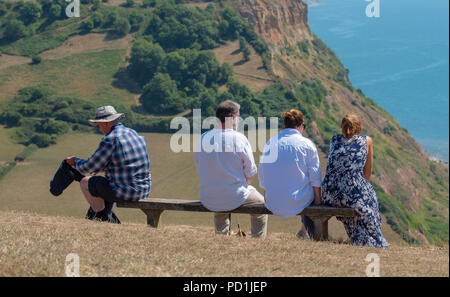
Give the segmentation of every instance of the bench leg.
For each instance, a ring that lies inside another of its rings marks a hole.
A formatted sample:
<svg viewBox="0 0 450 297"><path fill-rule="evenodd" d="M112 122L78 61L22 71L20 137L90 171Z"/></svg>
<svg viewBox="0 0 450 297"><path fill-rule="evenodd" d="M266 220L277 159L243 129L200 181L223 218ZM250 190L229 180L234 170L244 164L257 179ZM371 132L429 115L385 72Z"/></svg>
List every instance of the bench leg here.
<svg viewBox="0 0 450 297"><path fill-rule="evenodd" d="M146 214L147 218L147 224L152 227L155 228L157 228L159 224L160 218L161 213L162 215L163 210L156 210L146 209L142 209L142 211Z"/></svg>
<svg viewBox="0 0 450 297"><path fill-rule="evenodd" d="M314 230L313 239L317 241L321 241L328 240L328 220L332 217L330 216L322 216L320 217L310 217L310 218L313 222L314 226Z"/></svg>

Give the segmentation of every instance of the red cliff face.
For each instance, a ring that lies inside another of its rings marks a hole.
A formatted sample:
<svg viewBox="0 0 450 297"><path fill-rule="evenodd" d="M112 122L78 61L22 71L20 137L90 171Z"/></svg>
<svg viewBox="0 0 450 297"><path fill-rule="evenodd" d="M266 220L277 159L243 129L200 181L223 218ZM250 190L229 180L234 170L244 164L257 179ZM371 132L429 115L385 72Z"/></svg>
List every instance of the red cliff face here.
<svg viewBox="0 0 450 297"><path fill-rule="evenodd" d="M293 46L297 41L307 39L312 39L312 33L308 26L308 17L307 5L300 0L239 0L235 8L240 14L254 29L257 33L270 43L283 48Z"/></svg>

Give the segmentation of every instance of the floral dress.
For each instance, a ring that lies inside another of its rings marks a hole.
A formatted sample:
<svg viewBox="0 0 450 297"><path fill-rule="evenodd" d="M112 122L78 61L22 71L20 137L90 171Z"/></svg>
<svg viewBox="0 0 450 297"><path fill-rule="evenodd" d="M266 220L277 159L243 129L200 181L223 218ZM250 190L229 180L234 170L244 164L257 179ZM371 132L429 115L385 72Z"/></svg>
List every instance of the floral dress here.
<svg viewBox="0 0 450 297"><path fill-rule="evenodd" d="M363 170L367 157L367 137L358 135L348 139L341 135L334 135L331 141L327 167L322 189L322 200L325 205L340 207L349 207L355 209L360 215L353 218L347 218L341 217L337 219L342 222L349 237L355 245L364 246L373 246L387 248L388 244L381 232L381 227L382 219L379 213L379 207L376 193L372 185L363 176Z"/></svg>

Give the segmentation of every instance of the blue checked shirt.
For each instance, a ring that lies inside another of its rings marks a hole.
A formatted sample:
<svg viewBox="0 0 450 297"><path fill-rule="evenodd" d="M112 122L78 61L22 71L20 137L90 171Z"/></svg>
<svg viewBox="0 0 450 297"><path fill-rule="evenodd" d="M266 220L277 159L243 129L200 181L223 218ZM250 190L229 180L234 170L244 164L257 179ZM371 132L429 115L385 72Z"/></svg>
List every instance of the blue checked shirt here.
<svg viewBox="0 0 450 297"><path fill-rule="evenodd" d="M113 126L110 132L102 139L96 152L87 160L76 158L74 164L74 168L84 175L104 170L106 179L108 180L112 189L115 193L117 198L134 201L145 199L150 192L151 184L150 162L146 146L145 138L139 135L132 129L126 127L121 123L116 124L118 125Z"/></svg>

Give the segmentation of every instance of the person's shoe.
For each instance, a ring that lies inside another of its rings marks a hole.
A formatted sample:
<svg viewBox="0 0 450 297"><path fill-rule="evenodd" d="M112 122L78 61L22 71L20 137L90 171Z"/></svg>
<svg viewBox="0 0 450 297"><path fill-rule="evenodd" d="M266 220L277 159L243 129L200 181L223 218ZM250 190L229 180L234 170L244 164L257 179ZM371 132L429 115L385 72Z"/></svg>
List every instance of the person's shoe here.
<svg viewBox="0 0 450 297"><path fill-rule="evenodd" d="M119 219L115 214L116 213L112 212L111 213L109 216L108 222L110 223L117 224L121 224L121 223Z"/></svg>
<svg viewBox="0 0 450 297"><path fill-rule="evenodd" d="M119 219L115 214L114 212L111 212L111 214L107 214L106 207L104 210L97 213L93 211L94 210L90 207L87 212L85 218L91 220L106 221L110 223L118 224L122 224L121 223Z"/></svg>
<svg viewBox="0 0 450 297"><path fill-rule="evenodd" d="M309 235L310 234L305 233L301 230L299 230L296 235L297 238L310 240L311 239Z"/></svg>
<svg viewBox="0 0 450 297"><path fill-rule="evenodd" d="M86 214L85 219L92 220L94 219L95 215L95 213L91 207L90 206Z"/></svg>

